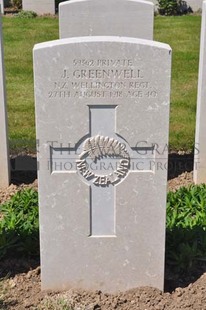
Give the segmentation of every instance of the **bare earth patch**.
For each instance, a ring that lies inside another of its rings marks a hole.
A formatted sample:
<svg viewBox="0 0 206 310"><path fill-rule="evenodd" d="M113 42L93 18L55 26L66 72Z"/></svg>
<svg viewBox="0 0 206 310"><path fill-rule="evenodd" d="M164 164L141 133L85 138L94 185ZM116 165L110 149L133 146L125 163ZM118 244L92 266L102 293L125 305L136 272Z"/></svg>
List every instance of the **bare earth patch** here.
<svg viewBox="0 0 206 310"><path fill-rule="evenodd" d="M163 293L157 289L148 287L137 288L123 293L117 293L116 295L106 294L99 291L92 292L72 289L66 292L60 293L51 293L41 292L40 285L40 267L38 267L25 273L20 273L1 282L0 283L1 292L0 297L0 309L14 309L18 310L29 309L47 309L94 310L110 310L114 309L129 310L177 310L182 309L187 310L191 309L198 310L202 310L206 309L206 273L204 274L194 283L185 288L176 288L174 292L170 293Z"/></svg>
<svg viewBox="0 0 206 310"><path fill-rule="evenodd" d="M0 190L0 204L1 204L8 200L15 194L19 191L24 189L27 188L32 188L37 189L38 187L37 180L36 180L31 184L24 184L18 185L12 184L7 188Z"/></svg>
<svg viewBox="0 0 206 310"><path fill-rule="evenodd" d="M192 172L185 172L183 173L177 177L172 179L168 181L168 190L171 191L175 191L179 189L179 188L183 186L187 187L193 184L193 176Z"/></svg>

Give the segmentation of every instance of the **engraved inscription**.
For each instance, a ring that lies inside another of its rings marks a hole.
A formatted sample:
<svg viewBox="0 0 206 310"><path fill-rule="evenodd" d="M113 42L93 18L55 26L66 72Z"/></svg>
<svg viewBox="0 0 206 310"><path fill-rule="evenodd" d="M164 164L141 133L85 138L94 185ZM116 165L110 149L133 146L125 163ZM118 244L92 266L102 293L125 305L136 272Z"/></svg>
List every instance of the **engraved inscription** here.
<svg viewBox="0 0 206 310"><path fill-rule="evenodd" d="M151 83L149 80L150 76L144 72L140 61L136 65L132 59L75 59L65 68L63 68L59 75L58 79L52 82L51 89L48 93L48 97L51 99L58 98L77 98L81 99L94 98L104 98L121 99L128 98L141 100L141 98L146 98L150 99L158 97L158 91Z"/></svg>
<svg viewBox="0 0 206 310"><path fill-rule="evenodd" d="M82 66L91 67L95 66L100 67L129 67L133 66L133 60L131 59L95 59L97 60L89 59L75 59L74 58L73 63L76 67L77 65Z"/></svg>
<svg viewBox="0 0 206 310"><path fill-rule="evenodd" d="M68 78L72 77L76 79L84 79L82 78L91 79L103 79L107 78L112 79L110 78L125 79L140 79L144 77L142 77L139 69L136 70L132 69L119 69L121 70L115 69L95 69L97 70L91 69L82 69L74 70L70 77L70 71L65 69L63 73L62 78Z"/></svg>
<svg viewBox="0 0 206 310"><path fill-rule="evenodd" d="M129 170L130 164L130 158L129 154L126 149L126 146L113 138L106 137L98 135L93 137L89 138L84 142L83 149L82 153L79 155L79 159L76 161L78 170L82 176L88 180L92 180L93 184L97 186L107 186L111 184L113 185L119 183L127 174ZM87 158L89 158L95 163L105 157L115 157L119 159L119 162L116 169L111 173L107 175L98 175L88 169Z"/></svg>

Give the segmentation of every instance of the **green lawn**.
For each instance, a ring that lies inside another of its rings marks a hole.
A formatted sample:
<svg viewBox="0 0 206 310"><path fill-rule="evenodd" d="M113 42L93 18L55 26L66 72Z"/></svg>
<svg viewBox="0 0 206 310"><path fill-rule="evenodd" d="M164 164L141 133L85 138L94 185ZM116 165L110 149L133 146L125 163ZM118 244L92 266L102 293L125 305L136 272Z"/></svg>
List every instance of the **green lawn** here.
<svg viewBox="0 0 206 310"><path fill-rule="evenodd" d="M192 149L194 144L195 126L196 111L197 89L198 76L200 31L201 17L199 16L164 17L159 16L155 18L155 40L167 43L171 46L173 51L172 66L172 84L171 103L170 126L170 147L173 149Z"/></svg>
<svg viewBox="0 0 206 310"><path fill-rule="evenodd" d="M19 149L33 150L35 143L35 127L34 104L33 71L33 67L32 52L34 44L51 40L58 39L58 18L52 18L20 19L19 18L3 17L4 46L5 62L7 89L8 107L9 129L9 136L11 149Z"/></svg>
<svg viewBox="0 0 206 310"><path fill-rule="evenodd" d="M34 105L33 86L32 55L32 49L35 43L52 40L58 38L58 18L52 18L21 19L9 17L4 17L3 22L5 58L7 89L9 120L9 135L11 142L11 149L15 148L16 141L23 141L20 146L31 151L32 145L27 141L35 141L35 135ZM163 17L159 16L155 18L155 40L170 44L173 50L172 79L171 111L170 126L170 147L173 149L192 149L194 142L197 84L199 49L200 25L201 20L200 16Z"/></svg>

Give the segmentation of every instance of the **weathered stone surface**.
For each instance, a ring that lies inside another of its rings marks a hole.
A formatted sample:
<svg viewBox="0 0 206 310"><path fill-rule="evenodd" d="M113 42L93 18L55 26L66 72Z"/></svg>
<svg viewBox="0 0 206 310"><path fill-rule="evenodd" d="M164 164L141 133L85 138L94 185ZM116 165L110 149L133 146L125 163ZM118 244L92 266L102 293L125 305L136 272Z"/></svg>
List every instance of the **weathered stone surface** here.
<svg viewBox="0 0 206 310"><path fill-rule="evenodd" d="M0 147L0 188L3 188L9 186L10 176L9 161L8 146L7 125L7 117L6 96L5 84L4 69L4 60L3 47L2 34L2 30L1 15L0 18L0 122L1 126L0 131L0 142L1 140Z"/></svg>
<svg viewBox="0 0 206 310"><path fill-rule="evenodd" d="M107 37L86 37L60 40L36 45L34 51L35 92L37 136L40 144L38 153L39 171L40 220L42 289L63 289L75 287L113 292L125 290L139 286L152 286L163 289L164 271L166 191L167 179L167 152L169 113L171 50L168 45L155 42L131 38Z"/></svg>
<svg viewBox="0 0 206 310"><path fill-rule="evenodd" d="M40 15L43 14L55 14L55 0L22 0L22 4L23 10L32 11L33 11Z"/></svg>
<svg viewBox="0 0 206 310"><path fill-rule="evenodd" d="M118 36L133 37L153 40L153 29L154 9L154 5L150 2L138 0L133 1L129 0L74 0L60 3L59 8L59 16L60 38L76 37L83 36L100 36L105 35Z"/></svg>
<svg viewBox="0 0 206 310"><path fill-rule="evenodd" d="M195 184L206 183L206 120L206 91L205 87L206 83L206 1L203 2L202 19L201 32L200 51L199 66L198 89L197 105L196 126L195 149L194 167L194 171L193 175L194 179Z"/></svg>

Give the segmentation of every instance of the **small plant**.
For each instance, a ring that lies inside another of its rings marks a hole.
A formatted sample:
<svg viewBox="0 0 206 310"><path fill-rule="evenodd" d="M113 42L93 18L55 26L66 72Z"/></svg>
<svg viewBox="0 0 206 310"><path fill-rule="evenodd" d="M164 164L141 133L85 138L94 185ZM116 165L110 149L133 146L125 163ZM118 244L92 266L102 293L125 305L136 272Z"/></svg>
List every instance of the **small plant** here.
<svg viewBox="0 0 206 310"><path fill-rule="evenodd" d="M186 1L180 0L158 0L159 11L160 15L169 15L167 16L176 15L180 15L185 14L189 12L192 12L191 8L187 6L187 5Z"/></svg>
<svg viewBox="0 0 206 310"><path fill-rule="evenodd" d="M14 16L20 18L25 18L29 19L37 17L37 13L36 13L32 11L25 11L23 10L21 11Z"/></svg>
<svg viewBox="0 0 206 310"><path fill-rule="evenodd" d="M162 15L177 15L178 8L178 4L177 0L158 0L159 9L159 13Z"/></svg>
<svg viewBox="0 0 206 310"><path fill-rule="evenodd" d="M56 296L50 296L49 298L47 297L43 299L37 309L40 310L72 310L74 309L70 306L68 301L67 300L66 295L64 298L64 295L58 295Z"/></svg>
<svg viewBox="0 0 206 310"><path fill-rule="evenodd" d="M206 185L193 186L188 188L182 187L177 191L168 193L167 214L167 227L166 250L166 260L168 265L173 266L175 271L179 273L183 273L190 271L196 267L198 260L206 257L206 189Z"/></svg>
<svg viewBox="0 0 206 310"><path fill-rule="evenodd" d="M176 227L188 229L191 229L195 227L202 227L202 229L206 230L206 185L202 185L196 186L193 185L188 188L182 187L178 191L174 192L168 192L167 215L167 228L172 229Z"/></svg>
<svg viewBox="0 0 206 310"><path fill-rule="evenodd" d="M27 256L35 255L39 255L39 233L38 210L38 196L37 192L32 189L26 189L15 194L7 203L0 205L0 259L6 256L12 255Z"/></svg>

